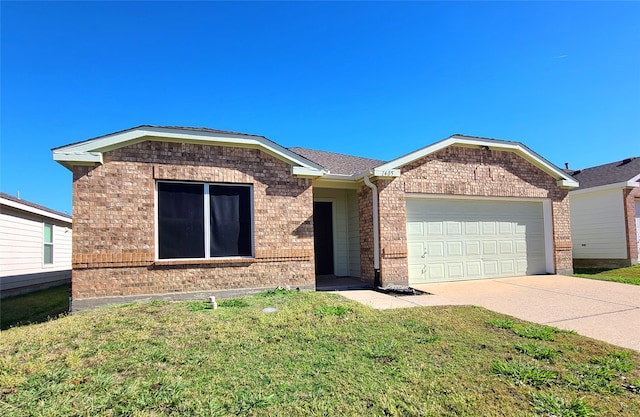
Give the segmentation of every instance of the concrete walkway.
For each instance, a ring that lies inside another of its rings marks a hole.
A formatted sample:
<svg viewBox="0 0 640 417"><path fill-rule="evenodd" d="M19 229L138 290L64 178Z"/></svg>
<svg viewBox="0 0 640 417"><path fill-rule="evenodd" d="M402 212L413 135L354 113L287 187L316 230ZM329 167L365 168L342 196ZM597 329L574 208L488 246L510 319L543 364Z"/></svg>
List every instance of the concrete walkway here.
<svg viewBox="0 0 640 417"><path fill-rule="evenodd" d="M640 286L554 275L545 275L457 282L413 285L413 287L433 295L426 295L397 297L367 290L339 291L338 293L346 297L378 309L444 305L476 305L525 320L569 330L573 330L583 335L620 346L640 351Z"/></svg>

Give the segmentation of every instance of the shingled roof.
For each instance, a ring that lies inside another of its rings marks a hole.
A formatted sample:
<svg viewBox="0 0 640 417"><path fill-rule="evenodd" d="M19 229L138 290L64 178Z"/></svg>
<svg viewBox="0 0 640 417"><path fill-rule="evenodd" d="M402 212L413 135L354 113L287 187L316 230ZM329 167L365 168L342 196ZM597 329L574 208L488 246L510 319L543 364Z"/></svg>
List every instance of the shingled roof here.
<svg viewBox="0 0 640 417"><path fill-rule="evenodd" d="M378 160L359 157L329 152L297 147L287 149L311 161L316 163L329 170L331 174L347 175L351 175L356 172L366 173L372 169L385 163L385 161Z"/></svg>
<svg viewBox="0 0 640 417"><path fill-rule="evenodd" d="M0 198L17 203L21 204L21 205L29 207L49 213L55 215L64 217L71 221L71 216L68 214L60 212L38 204L7 194L3 192L0 192Z"/></svg>
<svg viewBox="0 0 640 417"><path fill-rule="evenodd" d="M570 172L571 175L578 180L580 185L579 189L590 188L599 186L626 182L640 176L640 157L631 157L624 160Z"/></svg>

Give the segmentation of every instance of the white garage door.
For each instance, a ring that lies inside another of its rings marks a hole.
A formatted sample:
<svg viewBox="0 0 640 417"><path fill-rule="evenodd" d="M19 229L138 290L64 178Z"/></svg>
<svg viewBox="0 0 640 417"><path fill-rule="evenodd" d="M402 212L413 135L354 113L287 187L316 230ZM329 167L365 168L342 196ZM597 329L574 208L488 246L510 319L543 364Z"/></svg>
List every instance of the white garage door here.
<svg viewBox="0 0 640 417"><path fill-rule="evenodd" d="M527 202L479 200L407 199L407 222L409 277L409 284L539 274L546 273L543 209L541 202Z"/></svg>

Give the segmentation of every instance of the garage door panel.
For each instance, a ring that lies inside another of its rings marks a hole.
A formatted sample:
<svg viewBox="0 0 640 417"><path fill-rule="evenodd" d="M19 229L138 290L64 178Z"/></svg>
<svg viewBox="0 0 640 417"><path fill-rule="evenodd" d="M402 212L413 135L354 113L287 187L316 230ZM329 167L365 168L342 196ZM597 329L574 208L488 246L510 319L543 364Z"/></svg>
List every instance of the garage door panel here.
<svg viewBox="0 0 640 417"><path fill-rule="evenodd" d="M430 236L442 236L444 235L444 231L443 224L439 222L428 222L427 225L427 235Z"/></svg>
<svg viewBox="0 0 640 417"><path fill-rule="evenodd" d="M428 282L544 273L546 269L542 202L526 202L478 200L417 199L407 198L407 232L409 252L410 276L410 283L426 280ZM420 269L418 265L423 265L425 269Z"/></svg>
<svg viewBox="0 0 640 417"><path fill-rule="evenodd" d="M514 250L514 242L504 240L499 242L499 254L502 255L513 255L515 251Z"/></svg>
<svg viewBox="0 0 640 417"><path fill-rule="evenodd" d="M446 278L445 273L445 263L430 263L427 268L427 277L428 281L441 281Z"/></svg>
<svg viewBox="0 0 640 417"><path fill-rule="evenodd" d="M465 231L465 235L469 236L473 236L481 234L480 233L480 223L478 222L466 222L464 225Z"/></svg>
<svg viewBox="0 0 640 417"><path fill-rule="evenodd" d="M526 260L518 260L516 263L516 273L520 275L524 275L527 274L527 264L528 264Z"/></svg>
<svg viewBox="0 0 640 417"><path fill-rule="evenodd" d="M500 274L503 275L514 275L516 271L515 262L514 260L500 260L499 262Z"/></svg>
<svg viewBox="0 0 640 417"><path fill-rule="evenodd" d="M407 225L407 232L408 236L413 237L411 236L422 237L424 236L424 223L422 222L409 222Z"/></svg>
<svg viewBox="0 0 640 417"><path fill-rule="evenodd" d="M494 260L486 260L484 261L483 262L483 276L488 277L492 276L496 276L498 273L498 262Z"/></svg>
<svg viewBox="0 0 640 417"><path fill-rule="evenodd" d="M482 234L485 235L495 235L496 233L496 223L494 222L482 222Z"/></svg>
<svg viewBox="0 0 640 417"><path fill-rule="evenodd" d="M464 264L466 264L466 276L473 279L482 277L482 262L480 261L468 261Z"/></svg>
<svg viewBox="0 0 640 417"><path fill-rule="evenodd" d="M410 242L407 246L409 259L421 258L425 251L425 249L424 242Z"/></svg>
<svg viewBox="0 0 640 417"><path fill-rule="evenodd" d="M425 266L423 265L412 265L410 264L408 270L409 268L409 280L413 283L423 283L427 282L427 278L425 274Z"/></svg>
<svg viewBox="0 0 640 417"><path fill-rule="evenodd" d="M463 249L462 251L463 243L464 242L458 241L456 242L448 242L446 243L447 253L446 252L447 257L454 257L452 256L458 257L463 255Z"/></svg>
<svg viewBox="0 0 640 417"><path fill-rule="evenodd" d="M466 256L479 256L481 253L481 242L476 240L477 241L466 241L465 244L465 252Z"/></svg>
<svg viewBox="0 0 640 417"><path fill-rule="evenodd" d="M446 222L446 228L447 236L461 236L462 234L462 224L459 222L454 222L448 221L450 222Z"/></svg>
<svg viewBox="0 0 640 417"><path fill-rule="evenodd" d="M447 266L447 278L451 280L456 280L463 279L465 275L464 274L464 266L462 262L448 262L446 266Z"/></svg>
<svg viewBox="0 0 640 417"><path fill-rule="evenodd" d="M498 253L498 242L493 240L486 240L482 242L482 255L490 256L497 255Z"/></svg>
<svg viewBox="0 0 640 417"><path fill-rule="evenodd" d="M504 235L511 235L513 232L512 228L512 224L508 222L498 222L498 228L499 234Z"/></svg>
<svg viewBox="0 0 640 417"><path fill-rule="evenodd" d="M427 242L426 253L426 254L425 258L441 257L445 257L444 246L444 242Z"/></svg>

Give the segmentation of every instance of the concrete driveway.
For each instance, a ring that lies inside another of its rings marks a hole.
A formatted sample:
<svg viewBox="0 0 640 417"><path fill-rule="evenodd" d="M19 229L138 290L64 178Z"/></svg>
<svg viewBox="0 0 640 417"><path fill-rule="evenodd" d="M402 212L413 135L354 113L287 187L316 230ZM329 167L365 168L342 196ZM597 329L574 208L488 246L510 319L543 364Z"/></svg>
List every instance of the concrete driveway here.
<svg viewBox="0 0 640 417"><path fill-rule="evenodd" d="M345 291L340 293L350 298L378 308L391 308L436 305L476 305L525 320L575 331L586 336L620 346L640 351L640 286L554 275L545 275L458 282L413 285L413 287L432 294L419 296L395 297L370 291L367 297L367 291Z"/></svg>

